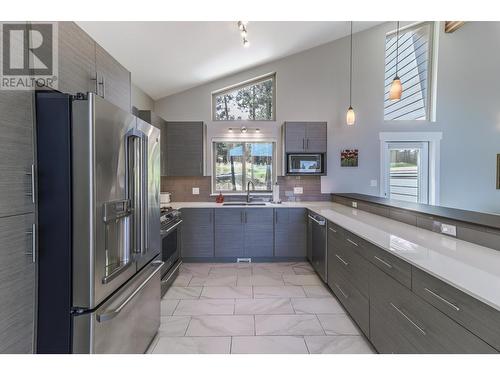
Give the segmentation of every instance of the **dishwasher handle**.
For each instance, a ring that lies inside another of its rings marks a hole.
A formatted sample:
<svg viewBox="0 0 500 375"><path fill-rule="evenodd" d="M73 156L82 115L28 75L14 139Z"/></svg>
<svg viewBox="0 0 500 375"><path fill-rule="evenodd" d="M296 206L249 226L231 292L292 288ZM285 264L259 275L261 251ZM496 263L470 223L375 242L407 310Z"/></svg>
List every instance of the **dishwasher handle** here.
<svg viewBox="0 0 500 375"><path fill-rule="evenodd" d="M316 218L310 215L308 215L309 219L313 220L315 222L319 225L321 226L325 226L326 222L326 220L325 219L321 220L317 220Z"/></svg>

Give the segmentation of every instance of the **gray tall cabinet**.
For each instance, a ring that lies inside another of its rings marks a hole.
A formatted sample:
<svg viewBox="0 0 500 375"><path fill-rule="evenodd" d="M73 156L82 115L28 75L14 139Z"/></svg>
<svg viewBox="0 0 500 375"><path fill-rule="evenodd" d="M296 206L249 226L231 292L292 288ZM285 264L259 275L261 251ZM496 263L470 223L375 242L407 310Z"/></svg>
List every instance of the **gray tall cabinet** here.
<svg viewBox="0 0 500 375"><path fill-rule="evenodd" d="M0 90L0 252L0 353L31 353L37 350L34 346L36 327L36 204L35 193L36 164L34 156L34 116L33 93L28 91L10 91ZM60 91L69 93L86 92L94 92L127 111L131 111L130 73L73 22L58 22L58 83Z"/></svg>

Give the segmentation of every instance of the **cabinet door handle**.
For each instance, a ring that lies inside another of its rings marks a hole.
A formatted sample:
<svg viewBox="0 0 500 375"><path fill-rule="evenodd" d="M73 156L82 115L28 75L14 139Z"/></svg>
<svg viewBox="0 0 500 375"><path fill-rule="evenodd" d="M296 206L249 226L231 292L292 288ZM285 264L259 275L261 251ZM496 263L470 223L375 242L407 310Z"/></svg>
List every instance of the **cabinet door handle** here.
<svg viewBox="0 0 500 375"><path fill-rule="evenodd" d="M243 211L240 211L240 222L243 223Z"/></svg>
<svg viewBox="0 0 500 375"><path fill-rule="evenodd" d="M348 238L346 240L353 245L357 247L359 246L357 243Z"/></svg>
<svg viewBox="0 0 500 375"><path fill-rule="evenodd" d="M26 193L26 196L30 196L33 204L35 203L35 177L34 164L31 165L31 171L29 172L25 172L27 173L25 174L30 176L31 184L31 192Z"/></svg>
<svg viewBox="0 0 500 375"><path fill-rule="evenodd" d="M385 261L377 256L374 256L374 260L375 259L390 269L394 268L393 267L391 264Z"/></svg>
<svg viewBox="0 0 500 375"><path fill-rule="evenodd" d="M31 252L26 252L26 256L27 255L31 256L32 260L32 263L36 263L36 225L34 224L32 224L32 230L26 232L27 235L31 235L32 239L31 244L31 248L32 246Z"/></svg>
<svg viewBox="0 0 500 375"><path fill-rule="evenodd" d="M278 213L275 209L275 222L277 225L278 221Z"/></svg>
<svg viewBox="0 0 500 375"><path fill-rule="evenodd" d="M333 233L337 233L337 230L334 229L330 227L329 230L333 232Z"/></svg>
<svg viewBox="0 0 500 375"><path fill-rule="evenodd" d="M245 223L247 223L247 212L245 211L244 213Z"/></svg>
<svg viewBox="0 0 500 375"><path fill-rule="evenodd" d="M335 283L335 286L346 299L350 297L342 290L342 289L339 285Z"/></svg>
<svg viewBox="0 0 500 375"><path fill-rule="evenodd" d="M307 139L306 142L306 149L309 149L309 139Z"/></svg>
<svg viewBox="0 0 500 375"><path fill-rule="evenodd" d="M446 304L452 308L457 311L460 311L460 308L454 304L428 288L425 288L423 289L437 299Z"/></svg>
<svg viewBox="0 0 500 375"><path fill-rule="evenodd" d="M344 266L348 266L350 264L347 262L341 257L337 254L335 254L335 256Z"/></svg>
<svg viewBox="0 0 500 375"><path fill-rule="evenodd" d="M102 96L104 99L106 95L105 94L105 79L104 75L101 75L101 79L99 83L100 86L101 84L102 90Z"/></svg>
<svg viewBox="0 0 500 375"><path fill-rule="evenodd" d="M418 330L421 334L426 335L426 333L424 329L423 329L406 315L405 313L391 302L390 305L401 315Z"/></svg>

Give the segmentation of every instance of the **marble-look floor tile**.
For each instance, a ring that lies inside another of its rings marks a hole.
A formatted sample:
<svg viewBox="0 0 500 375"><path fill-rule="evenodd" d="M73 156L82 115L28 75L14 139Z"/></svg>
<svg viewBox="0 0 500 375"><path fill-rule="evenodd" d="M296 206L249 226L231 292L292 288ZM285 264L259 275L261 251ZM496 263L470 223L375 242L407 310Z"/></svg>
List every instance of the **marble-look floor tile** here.
<svg viewBox="0 0 500 375"><path fill-rule="evenodd" d="M310 275L315 274L315 271L313 269L309 264L305 263L304 264L293 266L292 268L295 274L300 275Z"/></svg>
<svg viewBox="0 0 500 375"><path fill-rule="evenodd" d="M229 354L231 346L231 337L161 337L153 350L153 354Z"/></svg>
<svg viewBox="0 0 500 375"><path fill-rule="evenodd" d="M308 350L305 344L303 337L299 336L245 336L241 337L232 337L232 344L231 353L234 354L307 354Z"/></svg>
<svg viewBox="0 0 500 375"><path fill-rule="evenodd" d="M180 274L189 274L193 276L203 277L208 275L212 265L211 263L182 263L180 267Z"/></svg>
<svg viewBox="0 0 500 375"><path fill-rule="evenodd" d="M192 274L184 273L179 273L177 277L175 279L172 284L174 286L178 286L187 287L193 276Z"/></svg>
<svg viewBox="0 0 500 375"><path fill-rule="evenodd" d="M281 275L273 274L269 274L267 275L262 275L242 276L238 276L237 283L238 286L285 286Z"/></svg>
<svg viewBox="0 0 500 375"><path fill-rule="evenodd" d="M304 291L307 297L313 298L332 297L332 293L325 286L321 285L310 285L308 286L303 286Z"/></svg>
<svg viewBox="0 0 500 375"><path fill-rule="evenodd" d="M313 274L309 275L300 275L292 274L294 275L284 274L283 279L285 283L285 285L296 285L300 286L315 285L321 285L323 284L320 278L317 276Z"/></svg>
<svg viewBox="0 0 500 375"><path fill-rule="evenodd" d="M191 318L192 317L186 316L162 316L159 331L159 336L184 336Z"/></svg>
<svg viewBox="0 0 500 375"><path fill-rule="evenodd" d="M192 317L185 336L241 336L254 335L254 317L250 315L248 316L243 315L217 316L216 315L212 316L205 315L203 316L196 316Z"/></svg>
<svg viewBox="0 0 500 375"><path fill-rule="evenodd" d="M231 286L204 286L200 298L221 298L239 299L252 298L253 293L251 286L237 286L239 287Z"/></svg>
<svg viewBox="0 0 500 375"><path fill-rule="evenodd" d="M189 286L236 286L237 276L235 275L212 275L214 274L203 277L194 276L191 280Z"/></svg>
<svg viewBox="0 0 500 375"><path fill-rule="evenodd" d="M255 319L256 335L305 335L324 335L324 332L316 316L314 315L256 315Z"/></svg>
<svg viewBox="0 0 500 375"><path fill-rule="evenodd" d="M353 321L349 317L347 314L319 314L317 316L327 336L328 335L361 335L362 333Z"/></svg>
<svg viewBox="0 0 500 375"><path fill-rule="evenodd" d="M163 298L164 299L198 299L200 295L202 290L202 286L194 287L189 287L171 286L167 291Z"/></svg>
<svg viewBox="0 0 500 375"><path fill-rule="evenodd" d="M311 336L305 338L306 343L310 353L313 354L368 354L375 353L371 346L364 337L360 336Z"/></svg>
<svg viewBox="0 0 500 375"><path fill-rule="evenodd" d="M212 267L209 272L209 276L232 276L230 275L239 276L251 276L252 274L252 268L240 268L232 267L216 268Z"/></svg>
<svg viewBox="0 0 500 375"><path fill-rule="evenodd" d="M290 274L294 274L293 267L289 265L281 263L256 263L253 267L253 271L252 271L254 275L275 275Z"/></svg>
<svg viewBox="0 0 500 375"><path fill-rule="evenodd" d="M338 301L332 297L328 298L291 298L292 305L294 309L297 314L324 314L345 313L342 307Z"/></svg>
<svg viewBox="0 0 500 375"><path fill-rule="evenodd" d="M244 315L269 314L294 314L294 310L291 304L289 299L285 298L286 299L244 299L236 300L235 307L235 314Z"/></svg>
<svg viewBox="0 0 500 375"><path fill-rule="evenodd" d="M205 315L232 315L234 312L234 299L200 299L198 300L181 300L175 310L173 314L175 316L182 316Z"/></svg>
<svg viewBox="0 0 500 375"><path fill-rule="evenodd" d="M161 315L164 316L172 315L180 300L176 299L169 300L165 299L164 298L161 302Z"/></svg>
<svg viewBox="0 0 500 375"><path fill-rule="evenodd" d="M253 289L254 294L254 298L281 298L302 297L306 296L302 287L298 286L254 286Z"/></svg>

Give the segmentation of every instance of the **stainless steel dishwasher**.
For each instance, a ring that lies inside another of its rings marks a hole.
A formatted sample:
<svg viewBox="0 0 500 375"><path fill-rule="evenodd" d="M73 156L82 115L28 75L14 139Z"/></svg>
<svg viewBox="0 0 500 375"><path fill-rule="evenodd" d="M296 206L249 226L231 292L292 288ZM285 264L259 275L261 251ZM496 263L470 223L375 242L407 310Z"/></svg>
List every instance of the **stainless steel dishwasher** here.
<svg viewBox="0 0 500 375"><path fill-rule="evenodd" d="M310 212L308 216L309 226L309 231L310 235L308 240L310 245L310 260L314 268L323 281L327 283L327 242L326 219L321 216Z"/></svg>

